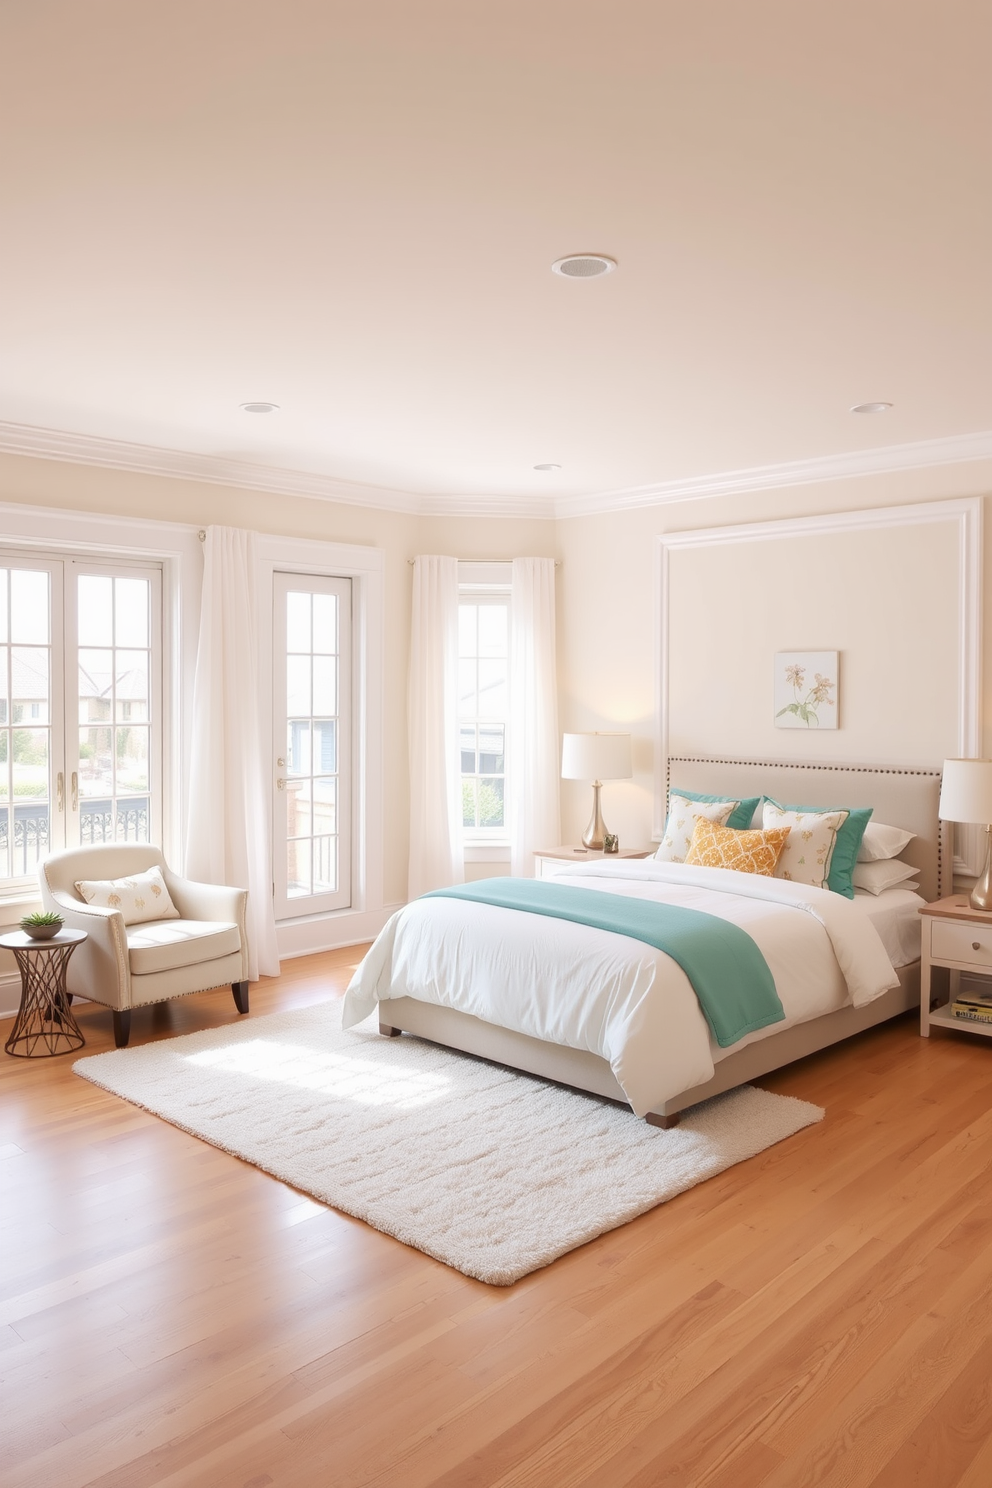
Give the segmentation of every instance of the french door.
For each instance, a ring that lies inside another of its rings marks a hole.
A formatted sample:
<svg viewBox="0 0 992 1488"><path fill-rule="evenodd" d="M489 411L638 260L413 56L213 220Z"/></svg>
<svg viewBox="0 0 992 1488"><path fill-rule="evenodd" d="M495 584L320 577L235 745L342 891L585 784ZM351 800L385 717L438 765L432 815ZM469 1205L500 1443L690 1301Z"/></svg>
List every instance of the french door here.
<svg viewBox="0 0 992 1488"><path fill-rule="evenodd" d="M274 798L273 835L275 918L284 920L351 906L351 793L352 599L349 579L276 572L273 577Z"/></svg>
<svg viewBox="0 0 992 1488"><path fill-rule="evenodd" d="M0 894L36 886L38 862L51 851L89 843L161 840L161 569L151 565L128 566L0 550Z"/></svg>

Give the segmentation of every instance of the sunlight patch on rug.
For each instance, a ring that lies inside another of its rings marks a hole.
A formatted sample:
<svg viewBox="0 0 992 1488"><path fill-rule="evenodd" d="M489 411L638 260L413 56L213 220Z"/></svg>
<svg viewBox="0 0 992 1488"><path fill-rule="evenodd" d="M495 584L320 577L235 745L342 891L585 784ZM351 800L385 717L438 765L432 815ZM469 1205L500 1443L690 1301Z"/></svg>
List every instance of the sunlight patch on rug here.
<svg viewBox="0 0 992 1488"><path fill-rule="evenodd" d="M342 1032L339 1001L82 1059L73 1068L90 1081L327 1203L481 1281L503 1286L822 1119L821 1107L746 1086L693 1108L669 1131L652 1128L622 1107L406 1036L384 1039L369 1024Z"/></svg>
<svg viewBox="0 0 992 1488"><path fill-rule="evenodd" d="M444 1097L453 1087L452 1077L441 1074L390 1068L348 1053L319 1053L291 1043L272 1039L254 1039L244 1044L226 1044L219 1048L183 1056L189 1064L274 1082L372 1106L394 1106L400 1109L413 1109Z"/></svg>

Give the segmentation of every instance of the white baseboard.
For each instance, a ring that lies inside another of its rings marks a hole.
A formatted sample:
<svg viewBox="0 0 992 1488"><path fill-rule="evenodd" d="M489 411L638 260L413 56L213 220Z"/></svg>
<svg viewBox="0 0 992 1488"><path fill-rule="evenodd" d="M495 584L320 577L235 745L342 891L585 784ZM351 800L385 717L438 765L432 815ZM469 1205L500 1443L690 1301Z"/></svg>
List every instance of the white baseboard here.
<svg viewBox="0 0 992 1488"><path fill-rule="evenodd" d="M0 975L0 1019L11 1018L15 1016L19 1007L21 990L21 979L18 972Z"/></svg>
<svg viewBox="0 0 992 1488"><path fill-rule="evenodd" d="M317 917L312 919L280 923L277 927L277 941L280 959L293 959L297 957L372 941L401 905L395 904L378 910Z"/></svg>

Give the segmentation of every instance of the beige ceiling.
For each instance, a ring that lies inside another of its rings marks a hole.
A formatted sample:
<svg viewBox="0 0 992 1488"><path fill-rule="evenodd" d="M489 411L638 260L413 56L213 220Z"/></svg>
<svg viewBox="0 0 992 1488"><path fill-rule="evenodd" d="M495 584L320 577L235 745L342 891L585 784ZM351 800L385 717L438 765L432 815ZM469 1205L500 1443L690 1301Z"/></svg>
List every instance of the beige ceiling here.
<svg viewBox="0 0 992 1488"><path fill-rule="evenodd" d="M643 0L172 0L165 6L126 0L0 0L0 422L23 426L270 466L489 509L670 484L721 473L992 431L990 6L983 0ZM600 281L571 283L550 273L552 259L575 250L611 253L620 269ZM850 404L883 398L895 408L873 419L850 414ZM280 413L252 418L237 406L251 398L277 401ZM560 462L559 475L535 474L540 461Z"/></svg>

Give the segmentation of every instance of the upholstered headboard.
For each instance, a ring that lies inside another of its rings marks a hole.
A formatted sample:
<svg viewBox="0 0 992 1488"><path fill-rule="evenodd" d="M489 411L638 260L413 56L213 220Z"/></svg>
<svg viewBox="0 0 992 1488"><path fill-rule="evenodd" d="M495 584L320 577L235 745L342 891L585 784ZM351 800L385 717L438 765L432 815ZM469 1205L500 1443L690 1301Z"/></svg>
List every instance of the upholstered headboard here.
<svg viewBox="0 0 992 1488"><path fill-rule="evenodd" d="M941 770L863 765L814 764L697 757L671 757L668 762L667 786L708 794L769 795L784 803L825 807L872 807L875 820L912 831L917 834L899 856L919 869L920 894L930 901L952 892L952 854L949 828L937 819Z"/></svg>

